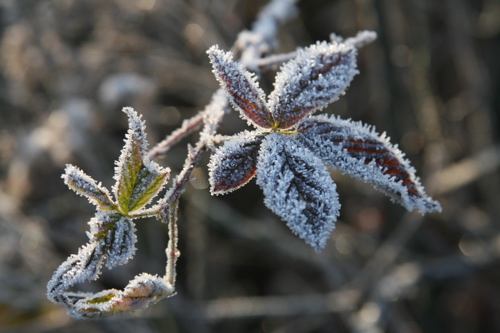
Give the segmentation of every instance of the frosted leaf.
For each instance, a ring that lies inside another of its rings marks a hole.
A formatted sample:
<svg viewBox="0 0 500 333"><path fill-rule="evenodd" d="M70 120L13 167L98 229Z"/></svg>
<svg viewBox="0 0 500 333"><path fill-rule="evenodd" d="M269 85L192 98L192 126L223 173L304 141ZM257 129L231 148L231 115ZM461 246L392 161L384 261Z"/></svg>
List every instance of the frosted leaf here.
<svg viewBox="0 0 500 333"><path fill-rule="evenodd" d="M116 266L125 264L128 260L132 258L136 250L135 245L136 241L135 228L131 219L127 217L115 214L98 214L97 233L92 234L92 240L98 241L101 245L103 247L106 258L106 266L110 269Z"/></svg>
<svg viewBox="0 0 500 333"><path fill-rule="evenodd" d="M281 67L281 71L277 74L273 92L269 96L268 106L274 118L273 128L287 129L297 124L301 119L335 101L344 93L353 78L358 72L356 68L356 49L351 45L334 42L330 43L322 42L298 51L296 57Z"/></svg>
<svg viewBox="0 0 500 333"><path fill-rule="evenodd" d="M54 273L47 285L47 292L48 298L56 302L62 303L66 303L60 293L61 291L69 288L77 283L90 280L96 279L100 273L100 270L104 261L104 255L102 246L98 242L93 242L81 247L76 255L71 255L66 261L62 263Z"/></svg>
<svg viewBox="0 0 500 333"><path fill-rule="evenodd" d="M254 125L263 128L271 128L272 118L265 101L265 95L258 83L254 75L247 71L240 63L233 61L233 56L231 52L224 52L214 45L207 52L213 67L213 71L222 88L225 90L234 106L241 112L242 117Z"/></svg>
<svg viewBox="0 0 500 333"><path fill-rule="evenodd" d="M422 213L437 211L442 211L439 203L428 197L417 176L414 169L401 151L395 146L391 144L385 134L379 135L372 128L353 121L340 119L335 117L317 116L306 120L298 126L298 130L301 134L297 135L297 139L319 156L329 163L334 168L340 170L344 173L372 184L377 188L410 211L417 209Z"/></svg>
<svg viewBox="0 0 500 333"><path fill-rule="evenodd" d="M162 168L154 162L149 160L147 156L147 142L145 130L145 125L140 116L131 108L127 107L122 110L129 116L129 128L126 136L125 143L115 169L115 177L116 183L113 189L117 201L121 211L126 214L130 211L136 210L141 208L149 202L162 188L168 176L169 170Z"/></svg>
<svg viewBox="0 0 500 333"><path fill-rule="evenodd" d="M260 145L262 141L262 136L248 132L244 132L227 141L220 147L216 151L211 157L209 165L209 175L210 189L212 194L223 194L238 189L252 179L256 172L257 166L257 161Z"/></svg>
<svg viewBox="0 0 500 333"><path fill-rule="evenodd" d="M284 134L273 133L267 136L263 141L258 164L257 175L257 184L262 188L265 197L264 202L266 206L283 219L291 230L317 251L324 247L339 213L340 206L335 186L326 167L320 159L294 139Z"/></svg>
<svg viewBox="0 0 500 333"><path fill-rule="evenodd" d="M169 169L162 168L156 163L145 158L143 166L138 173L130 199L128 207L129 211L137 210L148 204L158 193L165 186L169 173Z"/></svg>
<svg viewBox="0 0 500 333"><path fill-rule="evenodd" d="M65 173L62 177L66 185L78 194L87 197L92 204L96 205L99 210L110 210L117 209L111 198L109 191L99 183L98 183L92 178L76 167L71 165L66 165Z"/></svg>
<svg viewBox="0 0 500 333"><path fill-rule="evenodd" d="M140 116L131 108L127 107L122 110L129 116L129 128L126 135L125 144L121 152L119 159L116 164L115 172L115 176L116 183L113 189L121 210L126 213L129 211L129 204L137 177L142 167L142 161L148 146L146 138L145 125Z"/></svg>
<svg viewBox="0 0 500 333"><path fill-rule="evenodd" d="M123 292L123 297L139 299L142 298L146 298L154 300L154 298L162 297L171 295L173 292L173 286L168 283L165 279L159 276L155 275L151 275L146 273L142 273L134 278L127 286Z"/></svg>
<svg viewBox="0 0 500 333"><path fill-rule="evenodd" d="M94 294L74 294L80 297L68 313L78 319L93 319L100 318L122 312L147 308L149 304L154 303L166 297L174 295L174 288L160 276L143 273L134 278L126 287L123 291L115 289L110 289Z"/></svg>

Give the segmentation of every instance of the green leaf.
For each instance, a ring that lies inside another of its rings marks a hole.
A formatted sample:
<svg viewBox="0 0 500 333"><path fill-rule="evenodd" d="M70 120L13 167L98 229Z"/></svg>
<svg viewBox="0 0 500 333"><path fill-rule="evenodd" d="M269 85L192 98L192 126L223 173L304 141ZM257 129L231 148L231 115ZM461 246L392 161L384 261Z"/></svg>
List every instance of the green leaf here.
<svg viewBox="0 0 500 333"><path fill-rule="evenodd" d="M161 190L167 179L169 170L162 168L157 164L149 160L147 156L147 150L148 144L145 131L145 125L141 118L133 109L128 107L122 110L129 116L129 129L126 135L125 143L115 169L115 175L116 183L113 189L120 211L126 215L130 212L142 208Z"/></svg>
<svg viewBox="0 0 500 333"><path fill-rule="evenodd" d="M140 172L143 167L143 159L146 153L148 144L146 138L145 125L140 116L131 108L124 108L123 110L129 117L129 128L126 136L125 143L115 169L115 176L116 183L113 189L120 209L126 215L129 211L129 203L137 181Z"/></svg>

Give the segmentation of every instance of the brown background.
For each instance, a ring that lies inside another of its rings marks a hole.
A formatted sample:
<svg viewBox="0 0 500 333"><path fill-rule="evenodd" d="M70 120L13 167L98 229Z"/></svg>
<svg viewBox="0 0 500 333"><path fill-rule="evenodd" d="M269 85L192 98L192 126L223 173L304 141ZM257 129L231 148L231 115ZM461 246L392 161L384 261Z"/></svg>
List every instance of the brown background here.
<svg viewBox="0 0 500 333"><path fill-rule="evenodd" d="M265 1L183 0L42 1L28 0L4 0L0 6L0 330L7 332L479 332L500 332L500 194L499 189L500 3L494 0L302 0L298 17L281 28L279 51L287 52L325 38L332 32L347 37L366 29L377 31L380 39L360 50L358 74L345 96L325 111L375 125L380 132L386 131L412 161L430 194L441 202L444 212L423 217L416 213L408 213L368 186L333 171L342 205L340 220L326 248L319 255L297 238L263 205L261 192L254 182L224 197L210 197L207 188L206 158L195 173L198 178L189 185L181 203L178 294L130 317L93 321L75 321L45 298L45 284L60 263L87 241L85 232L94 207L67 189L60 178L66 163L75 164L108 187L112 185L113 161L118 157L126 127L126 117L119 110L129 104L142 113L147 121L150 142L156 143L204 106L217 87L205 51L215 43L228 50L240 31L249 27ZM142 271L163 274L167 236L164 224L140 219L137 224L139 241L135 260L111 272L105 271L101 280L81 288L92 290L124 286L129 279ZM178 172L185 156L186 139L160 162ZM231 134L247 128L234 112L226 118L221 132ZM269 92L274 73L266 73L262 85Z"/></svg>

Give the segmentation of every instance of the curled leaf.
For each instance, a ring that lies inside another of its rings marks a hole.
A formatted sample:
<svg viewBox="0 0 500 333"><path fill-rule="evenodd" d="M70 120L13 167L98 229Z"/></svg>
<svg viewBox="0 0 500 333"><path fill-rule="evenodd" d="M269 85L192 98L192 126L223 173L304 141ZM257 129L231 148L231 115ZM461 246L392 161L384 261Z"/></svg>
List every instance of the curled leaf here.
<svg viewBox="0 0 500 333"><path fill-rule="evenodd" d="M245 132L227 141L212 155L209 166L209 179L212 194L223 194L235 190L244 185L254 177L257 167L257 161L260 145L262 141L262 136L255 134Z"/></svg>
<svg viewBox="0 0 500 333"><path fill-rule="evenodd" d="M321 160L298 142L286 135L274 133L267 136L263 142L260 154L257 173L257 183L263 190L266 206L282 218L293 232L318 251L325 246L339 213L340 206L336 190L336 186L332 180L329 173Z"/></svg>
<svg viewBox="0 0 500 333"><path fill-rule="evenodd" d="M78 254L70 256L66 261L62 263L54 273L47 285L47 294L48 298L57 303L66 303L68 302L62 294L61 292L80 282L96 279L100 273L100 270L104 261L104 254L102 246L96 242L92 242L80 248Z"/></svg>
<svg viewBox="0 0 500 333"><path fill-rule="evenodd" d="M288 129L297 124L301 119L332 102L336 101L345 91L353 78L358 72L356 68L356 49L353 45L334 42L330 43L322 42L298 51L297 56L282 67L281 71L277 74L273 92L269 96L268 106L274 118L273 128Z"/></svg>
<svg viewBox="0 0 500 333"><path fill-rule="evenodd" d="M69 313L74 317L80 319L93 319L105 317L117 313L147 308L149 304L154 303L166 297L174 296L174 288L163 278L156 275L151 275L146 273L142 273L129 282L124 290L110 289L94 294L74 294L76 301L70 308Z"/></svg>
<svg viewBox="0 0 500 333"><path fill-rule="evenodd" d="M301 134L297 135L297 139L319 156L329 163L334 168L354 177L372 184L377 188L410 211L417 209L422 213L437 211L441 211L441 206L426 194L424 189L409 162L398 148L390 143L388 138L375 132L372 128L353 121L340 119L335 117L317 116L304 121L299 125L298 130Z"/></svg>
<svg viewBox="0 0 500 333"><path fill-rule="evenodd" d="M207 52L213 67L213 71L222 88L226 91L235 107L240 111L243 118L250 122L254 125L263 128L270 128L272 117L267 107L265 100L265 94L259 86L254 76L249 72L239 63L233 61L233 57L231 52L225 52L221 50L215 45L210 48Z"/></svg>

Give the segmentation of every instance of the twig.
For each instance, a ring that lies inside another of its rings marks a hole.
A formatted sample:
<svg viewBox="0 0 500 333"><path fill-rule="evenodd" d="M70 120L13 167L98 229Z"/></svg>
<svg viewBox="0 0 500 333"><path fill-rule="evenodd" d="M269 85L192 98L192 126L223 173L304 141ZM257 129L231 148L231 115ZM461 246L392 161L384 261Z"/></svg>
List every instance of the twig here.
<svg viewBox="0 0 500 333"><path fill-rule="evenodd" d="M200 128L203 124L203 113L199 113L191 118L183 121L181 128L176 130L169 136L165 139L159 143L147 154L150 159L154 159L161 156L163 157L169 149L180 141L185 137L189 135Z"/></svg>

